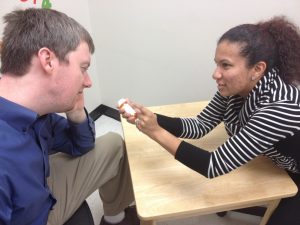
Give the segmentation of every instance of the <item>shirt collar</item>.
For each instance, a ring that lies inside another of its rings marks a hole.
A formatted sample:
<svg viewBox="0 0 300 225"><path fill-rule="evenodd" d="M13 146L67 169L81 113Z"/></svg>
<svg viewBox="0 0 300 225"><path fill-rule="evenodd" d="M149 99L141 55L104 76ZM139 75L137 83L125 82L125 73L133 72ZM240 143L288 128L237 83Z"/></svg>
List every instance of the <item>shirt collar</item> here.
<svg viewBox="0 0 300 225"><path fill-rule="evenodd" d="M36 121L38 117L37 113L29 109L10 101L2 97L0 97L0 120L2 120L9 124L11 126L18 130L23 132L27 131L32 124Z"/></svg>
<svg viewBox="0 0 300 225"><path fill-rule="evenodd" d="M272 70L267 73L260 79L256 85L252 90L249 95L250 99L252 97L260 97L264 96L269 93L272 92L275 87L274 88L274 83L275 81L280 79L280 76L278 74L278 70L275 68L272 69Z"/></svg>

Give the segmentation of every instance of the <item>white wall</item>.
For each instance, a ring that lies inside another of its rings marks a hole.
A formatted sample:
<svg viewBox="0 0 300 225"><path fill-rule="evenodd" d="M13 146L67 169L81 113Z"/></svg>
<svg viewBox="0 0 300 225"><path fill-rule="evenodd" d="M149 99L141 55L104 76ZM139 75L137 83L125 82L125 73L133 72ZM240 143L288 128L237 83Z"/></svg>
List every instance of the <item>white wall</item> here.
<svg viewBox="0 0 300 225"><path fill-rule="evenodd" d="M89 6L88 2L84 1L64 0L49 0L52 4L52 9L55 9L64 12L75 19L87 29L93 36L92 31L90 18ZM97 70L97 63L93 54L91 67L89 69L89 73L90 73L93 84L92 88L85 90L86 107L90 112L94 109L100 104L102 103L99 84L100 84L98 75ZM8 13L14 9L21 8L25 8L32 7L41 8L42 0L36 0L36 4L32 3L35 1L31 0L22 2L19 0L1 0L0 7L0 15L1 19L0 26L0 33L1 31L0 39L1 39L3 31L4 26L3 21L3 16Z"/></svg>
<svg viewBox="0 0 300 225"><path fill-rule="evenodd" d="M300 0L211 0L207 1L197 0L90 0L92 23L97 50L96 57L100 79L101 96L104 104L114 106L117 99L121 97L128 97L145 105L153 105L194 101L210 99L216 90L216 85L211 76L214 69L214 53L217 39L229 28L242 23L252 23L278 15L285 14L300 26Z"/></svg>
<svg viewBox="0 0 300 225"><path fill-rule="evenodd" d="M207 1L199 0L91 0L85 1L81 0L51 0L54 9L63 11L77 20L91 32L96 46L96 50L90 71L94 86L86 92L86 100L89 111L93 109L102 103L114 107L118 99L122 97L128 97L147 106L154 105L194 101L210 99L216 90L216 85L211 76L215 66L213 59L217 40L227 29L242 23L253 23L270 18L276 15L285 15L300 26L300 0L211 0ZM17 5L25 6L20 0L0 0L0 17ZM3 28L0 22L0 28L1 34ZM43 0L36 0L40 5ZM34 0L27 0L27 7L29 2Z"/></svg>

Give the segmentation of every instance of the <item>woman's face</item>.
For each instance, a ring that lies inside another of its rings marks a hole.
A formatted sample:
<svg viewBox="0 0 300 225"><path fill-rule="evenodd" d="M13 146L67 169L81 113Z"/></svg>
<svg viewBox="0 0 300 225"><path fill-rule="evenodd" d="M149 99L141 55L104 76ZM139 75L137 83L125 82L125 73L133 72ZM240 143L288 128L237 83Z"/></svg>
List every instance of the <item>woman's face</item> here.
<svg viewBox="0 0 300 225"><path fill-rule="evenodd" d="M253 81L253 76L255 72L254 68L248 68L246 58L242 57L240 54L241 43L235 43L224 40L218 44L216 49L215 56L216 68L213 74L213 79L215 79L217 83L218 89L222 96L226 96L239 95L245 98L253 88L257 81Z"/></svg>

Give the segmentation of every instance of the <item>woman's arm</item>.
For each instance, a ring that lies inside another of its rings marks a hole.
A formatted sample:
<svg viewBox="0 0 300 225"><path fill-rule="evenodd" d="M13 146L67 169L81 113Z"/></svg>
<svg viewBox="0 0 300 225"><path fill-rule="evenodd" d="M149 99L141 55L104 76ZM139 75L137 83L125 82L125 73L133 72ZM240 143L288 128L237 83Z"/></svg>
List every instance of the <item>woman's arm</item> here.
<svg viewBox="0 0 300 225"><path fill-rule="evenodd" d="M223 97L217 92L214 97L209 103L199 114L194 117L185 118L173 117L169 117L165 115L156 114L158 123L161 127L165 129L175 136L181 138L196 139L202 137L208 133L220 123L222 122L227 106L228 98Z"/></svg>

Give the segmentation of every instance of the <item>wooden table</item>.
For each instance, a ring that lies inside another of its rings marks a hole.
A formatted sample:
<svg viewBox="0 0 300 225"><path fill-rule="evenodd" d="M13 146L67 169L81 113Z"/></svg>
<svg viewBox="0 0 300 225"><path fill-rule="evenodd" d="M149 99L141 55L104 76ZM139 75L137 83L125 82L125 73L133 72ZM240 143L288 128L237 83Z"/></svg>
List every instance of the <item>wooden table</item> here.
<svg viewBox="0 0 300 225"><path fill-rule="evenodd" d="M213 179L209 179L195 172L179 162L158 144L142 133L138 131L135 126L122 119L122 125L124 130L124 134L137 209L142 225L154 225L155 221L159 221L187 217L204 214L208 214L247 207L265 205L268 207L260 225L264 225L282 198L289 197L295 195L297 191L297 187L285 171L278 168L268 159L263 157L259 157L247 164L228 174ZM196 102L190 103L150 107L149 108L154 112L170 116L194 116L203 109L208 102ZM224 125L221 124L206 136L200 139L189 141L189 142L211 151L224 142L228 137L225 132Z"/></svg>

